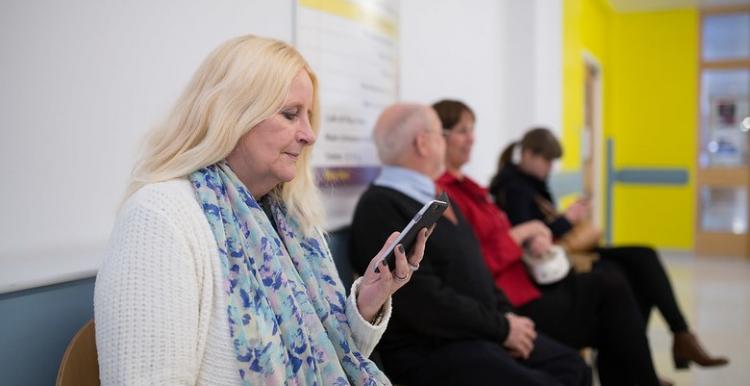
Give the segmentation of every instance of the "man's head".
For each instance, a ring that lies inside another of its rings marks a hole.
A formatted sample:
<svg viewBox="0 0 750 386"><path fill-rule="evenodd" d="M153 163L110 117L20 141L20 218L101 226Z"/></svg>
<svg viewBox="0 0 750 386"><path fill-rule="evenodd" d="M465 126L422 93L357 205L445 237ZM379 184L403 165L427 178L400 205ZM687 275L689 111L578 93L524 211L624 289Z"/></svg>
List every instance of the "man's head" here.
<svg viewBox="0 0 750 386"><path fill-rule="evenodd" d="M439 177L445 171L445 141L442 134L442 127L439 118L434 110L428 106L414 103L397 103L387 107L380 115L374 129L374 139L381 162L386 165L400 166L417 171L434 179Z"/></svg>

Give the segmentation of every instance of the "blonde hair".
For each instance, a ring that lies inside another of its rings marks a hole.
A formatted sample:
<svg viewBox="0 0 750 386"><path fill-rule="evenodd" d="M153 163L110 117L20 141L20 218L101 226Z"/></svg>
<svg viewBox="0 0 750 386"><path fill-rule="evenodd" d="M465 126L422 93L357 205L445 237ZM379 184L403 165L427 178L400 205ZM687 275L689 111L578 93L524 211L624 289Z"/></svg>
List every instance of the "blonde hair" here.
<svg viewBox="0 0 750 386"><path fill-rule="evenodd" d="M184 177L199 169L225 159L238 143L241 137L261 122L280 111L294 77L302 70L306 71L313 83L313 102L310 120L313 132L319 134L319 110L317 78L303 57L292 46L277 40L248 35L229 40L211 52L198 69L165 121L147 135L143 154L134 168L126 194L126 198L146 184ZM298 159L295 179L278 186L270 193L285 204L290 215L297 219L306 233L319 229L323 216L317 189L309 166L311 147L307 145Z"/></svg>

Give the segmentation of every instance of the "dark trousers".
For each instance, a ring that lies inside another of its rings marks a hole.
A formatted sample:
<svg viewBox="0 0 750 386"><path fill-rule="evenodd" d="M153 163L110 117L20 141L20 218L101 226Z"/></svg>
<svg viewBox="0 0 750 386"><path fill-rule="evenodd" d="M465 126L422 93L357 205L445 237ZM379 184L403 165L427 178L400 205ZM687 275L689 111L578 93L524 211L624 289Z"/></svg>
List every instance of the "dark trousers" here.
<svg viewBox="0 0 750 386"><path fill-rule="evenodd" d="M591 369L587 366L578 353L539 333L529 359L521 360L511 357L508 351L499 344L482 340L458 341L449 343L430 351L416 364L408 364L400 363L398 354L383 355L383 361L386 372L394 383L403 383L410 386L436 386L495 385L530 386L557 385L574 386L590 386L592 381Z"/></svg>
<svg viewBox="0 0 750 386"><path fill-rule="evenodd" d="M552 285L539 287L542 293L540 298L520 307L518 312L531 318L536 324L538 330L563 343L575 348L594 347L598 349L597 364L602 386L625 385L655 386L659 384L655 372L645 330L645 325L629 285L623 276L617 272L598 271L581 274L572 273L561 281Z"/></svg>
<svg viewBox="0 0 750 386"><path fill-rule="evenodd" d="M620 271L628 280L633 291L646 325L647 326L651 311L655 307L659 310L673 333L687 331L688 325L679 307L667 274L655 250L648 247L632 246L612 247L597 249L600 259L593 268L597 270L606 269L612 269Z"/></svg>

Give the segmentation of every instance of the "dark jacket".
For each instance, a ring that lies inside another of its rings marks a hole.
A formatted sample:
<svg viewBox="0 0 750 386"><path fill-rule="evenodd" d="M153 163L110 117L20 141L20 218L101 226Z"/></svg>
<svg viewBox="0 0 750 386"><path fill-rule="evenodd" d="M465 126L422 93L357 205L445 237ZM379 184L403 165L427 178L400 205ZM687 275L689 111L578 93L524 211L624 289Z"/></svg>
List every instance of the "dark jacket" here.
<svg viewBox="0 0 750 386"><path fill-rule="evenodd" d="M489 190L498 206L505 211L513 225L533 220L538 220L546 223L555 238L560 237L572 229L573 225L562 215L558 216L553 219L548 219L538 204L538 198L542 198L554 204L554 199L548 187L546 182L524 172L514 164L506 164L492 180Z"/></svg>
<svg viewBox="0 0 750 386"><path fill-rule="evenodd" d="M509 326L504 314L512 309L504 294L496 289L491 275L484 263L478 242L474 236L471 228L457 208L453 206L458 222L456 226L444 216L438 222L427 243L423 260L419 269L407 284L393 295L393 310L389 326L379 344L378 349L384 358L396 358L406 367L411 360L414 364L423 356L448 341L463 340L485 340L502 344L507 337ZM422 206L419 202L395 190L386 187L372 186L361 197L354 214L351 233L352 237L351 252L352 265L359 274L363 274L371 259L376 255L392 232L401 230Z"/></svg>

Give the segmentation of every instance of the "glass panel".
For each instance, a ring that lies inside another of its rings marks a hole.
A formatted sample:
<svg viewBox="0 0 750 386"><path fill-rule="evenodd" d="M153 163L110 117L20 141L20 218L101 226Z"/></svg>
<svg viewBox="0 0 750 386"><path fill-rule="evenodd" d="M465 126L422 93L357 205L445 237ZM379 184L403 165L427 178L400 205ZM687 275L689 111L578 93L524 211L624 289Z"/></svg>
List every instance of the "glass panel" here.
<svg viewBox="0 0 750 386"><path fill-rule="evenodd" d="M701 227L703 231L722 232L730 232L736 234L744 234L747 230L747 222L748 218L747 207L748 198L747 193L747 189L743 187L731 188L720 188L703 186L701 190Z"/></svg>
<svg viewBox="0 0 750 386"><path fill-rule="evenodd" d="M750 57L750 12L740 13L712 15L703 17L703 58L710 61L721 60L746 58Z"/></svg>
<svg viewBox="0 0 750 386"><path fill-rule="evenodd" d="M705 70L702 75L701 106L701 148L699 160L701 167L728 166L739 166L748 164L748 132L750 128L750 105L748 97L750 93L750 69L739 69L735 70Z"/></svg>

